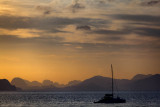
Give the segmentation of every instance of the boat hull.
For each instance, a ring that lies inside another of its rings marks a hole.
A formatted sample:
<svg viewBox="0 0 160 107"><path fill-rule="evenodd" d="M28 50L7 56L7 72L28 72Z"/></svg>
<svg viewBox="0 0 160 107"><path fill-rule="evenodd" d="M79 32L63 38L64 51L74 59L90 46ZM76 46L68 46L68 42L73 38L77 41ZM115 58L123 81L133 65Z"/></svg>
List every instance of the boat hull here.
<svg viewBox="0 0 160 107"><path fill-rule="evenodd" d="M107 104L112 103L126 103L126 100L124 99L117 98L114 98L110 99L102 99L96 102L93 103L109 103Z"/></svg>

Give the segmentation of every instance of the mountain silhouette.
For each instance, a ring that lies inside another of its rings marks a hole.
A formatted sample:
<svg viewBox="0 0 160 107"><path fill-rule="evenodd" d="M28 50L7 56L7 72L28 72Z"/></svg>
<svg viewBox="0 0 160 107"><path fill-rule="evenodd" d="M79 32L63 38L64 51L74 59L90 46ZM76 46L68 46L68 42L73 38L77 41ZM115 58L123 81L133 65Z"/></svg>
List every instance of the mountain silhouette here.
<svg viewBox="0 0 160 107"><path fill-rule="evenodd" d="M151 90L155 91L159 91L160 89L160 81L159 83L160 79L160 74L155 74L157 75L148 76L148 75L143 79L138 79L137 81L133 81L130 85L129 83L130 90L142 90L151 91Z"/></svg>
<svg viewBox="0 0 160 107"><path fill-rule="evenodd" d="M137 80L144 79L153 75L150 74L146 75L142 74L138 74L131 79L133 80Z"/></svg>
<svg viewBox="0 0 160 107"><path fill-rule="evenodd" d="M78 84L82 82L78 80L74 80L69 82L68 82L67 86L73 86Z"/></svg>
<svg viewBox="0 0 160 107"><path fill-rule="evenodd" d="M53 86L53 82L49 80L44 80L42 84L44 85L42 86Z"/></svg>
<svg viewBox="0 0 160 107"><path fill-rule="evenodd" d="M55 83L49 80L45 80L41 83L36 81L32 81L32 82L19 78L14 78L11 83L17 87L24 89L22 90L33 91L110 91L111 89L112 83L111 85L112 79L108 77L98 76L96 76L85 80L81 82L82 81L75 80L68 82L69 83L65 85L63 84ZM138 74L131 79L132 80L124 79L114 79L114 85L115 89L121 90L134 91L160 91L160 82L159 84L160 78L160 74L153 75L149 74L149 75Z"/></svg>
<svg viewBox="0 0 160 107"><path fill-rule="evenodd" d="M160 90L160 82L159 84L160 78L160 74L152 75L143 75L143 76L139 74L132 78L135 78L130 80L126 79L114 79L115 83L114 85L115 89L121 90L136 91L156 91ZM89 79L85 80L79 84L74 86L67 87L66 86L64 90L71 91L107 91L111 90L111 80L112 82L111 78L99 76L94 76L96 77L93 77Z"/></svg>
<svg viewBox="0 0 160 107"><path fill-rule="evenodd" d="M94 76L96 77L93 77L89 79L87 79L80 83L74 86L66 87L67 90L76 91L100 91L111 90L111 83L110 78L106 77L98 76Z"/></svg>
<svg viewBox="0 0 160 107"><path fill-rule="evenodd" d="M0 91L16 91L17 90L16 87L11 85L7 79L0 79Z"/></svg>
<svg viewBox="0 0 160 107"><path fill-rule="evenodd" d="M35 86L40 87L43 85L39 82L37 81L32 81L31 84L31 86Z"/></svg>
<svg viewBox="0 0 160 107"><path fill-rule="evenodd" d="M52 84L56 87L61 88L66 87L66 85L62 84L57 83L59 82L55 82Z"/></svg>
<svg viewBox="0 0 160 107"><path fill-rule="evenodd" d="M77 80L70 81L67 85L66 83L66 85L57 83L58 82L53 82L49 80L45 80L41 83L37 81L33 81L31 82L27 80L17 77L15 78L11 81L11 84L17 86L15 87L20 88L25 91L55 91L53 90L58 91L63 89L60 89L68 86L70 86L75 85L81 82Z"/></svg>
<svg viewBox="0 0 160 107"><path fill-rule="evenodd" d="M26 81L23 79L17 77L15 78L11 81L11 84L19 88L24 89L22 90L28 89L28 86L27 81Z"/></svg>

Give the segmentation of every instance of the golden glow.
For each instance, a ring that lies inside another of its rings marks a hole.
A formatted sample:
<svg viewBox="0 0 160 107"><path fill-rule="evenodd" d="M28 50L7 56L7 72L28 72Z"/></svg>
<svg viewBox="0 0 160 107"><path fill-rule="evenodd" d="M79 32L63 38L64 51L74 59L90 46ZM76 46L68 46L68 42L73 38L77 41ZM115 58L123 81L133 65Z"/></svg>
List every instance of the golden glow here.
<svg viewBox="0 0 160 107"><path fill-rule="evenodd" d="M115 71L115 77L118 78L124 78L129 79L141 71L141 73L143 73L147 74L152 73L152 67L156 67L155 72L153 73L158 73L158 68L155 66L158 66L158 60L150 58L148 59L144 59L147 57L141 58L139 57L141 56L134 55L130 55L130 58L126 59L128 58L118 57L110 58L104 55L102 56L97 55L93 54L87 54L82 56L81 54L75 55L44 55L39 55L34 49L30 48L29 50L23 50L23 49L15 51L11 54L11 53L7 55L1 54L0 61L0 67L1 73L0 71L1 78L6 78L10 80L11 80L15 77L20 77L31 81L36 80L40 81L40 82L45 79L49 79L55 82L66 83L69 81L74 80L83 80L90 77L98 75L106 76L110 77L111 76L110 69L110 63L112 63ZM11 56L9 57L4 57L6 56Z"/></svg>

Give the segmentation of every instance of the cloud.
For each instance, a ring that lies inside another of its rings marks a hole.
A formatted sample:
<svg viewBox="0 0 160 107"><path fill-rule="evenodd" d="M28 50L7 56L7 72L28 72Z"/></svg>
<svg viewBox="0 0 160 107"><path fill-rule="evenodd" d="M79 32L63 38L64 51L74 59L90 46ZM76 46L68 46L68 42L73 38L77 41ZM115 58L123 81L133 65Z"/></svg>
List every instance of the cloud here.
<svg viewBox="0 0 160 107"><path fill-rule="evenodd" d="M20 38L29 38L36 37L40 37L40 35L43 31L35 29L22 29L10 30L4 29L0 29L1 34L0 32L0 34L3 35L15 35Z"/></svg>
<svg viewBox="0 0 160 107"><path fill-rule="evenodd" d="M147 22L158 23L156 22L160 23L160 16L146 15L138 15L124 14L117 14L113 15L110 15L111 18L123 20L128 21L126 20L131 21L143 22Z"/></svg>
<svg viewBox="0 0 160 107"><path fill-rule="evenodd" d="M85 8L84 4L80 3L79 4L79 0L74 0L73 3L74 4L70 4L72 5L68 7L72 10L73 13L77 13L76 12Z"/></svg>
<svg viewBox="0 0 160 107"><path fill-rule="evenodd" d="M105 35L120 35L129 34L129 31L127 30L108 30L104 29L100 29L98 30L94 30L92 33L100 34Z"/></svg>
<svg viewBox="0 0 160 107"><path fill-rule="evenodd" d="M87 25L83 25L85 26L78 26L77 25L76 30L91 30L91 27Z"/></svg>
<svg viewBox="0 0 160 107"><path fill-rule="evenodd" d="M44 15L45 15L52 14L50 13L54 10L51 8L51 6L40 5L36 7L37 10L42 11Z"/></svg>
<svg viewBox="0 0 160 107"><path fill-rule="evenodd" d="M107 4L105 3L115 2L115 0L99 0L99 2L98 0L99 4Z"/></svg>
<svg viewBox="0 0 160 107"><path fill-rule="evenodd" d="M0 27L4 29L13 30L21 29L22 31L17 32L17 33L21 34L23 30L26 34L27 32L29 36L34 38L34 34L38 37L36 34L40 35L40 37L44 37L45 40L45 36L55 37L58 36L63 38L68 39L67 42L88 42L99 43L99 41L105 41L103 42L110 40L115 42L124 40L124 36L128 35L128 37L133 34L143 36L158 37L159 33L157 29L151 27L160 26L160 16L150 15L146 13L144 14L146 15L137 15L136 12L131 14L130 14L123 12L127 14L121 14L121 13L123 9L125 11L125 8L121 7L132 2L133 2L133 0L129 1L123 1L122 4L115 4L121 2L118 0L99 0L101 1L93 0L74 0L73 2L70 0L70 2L65 1L62 3L59 1L56 5L56 2L47 4L40 3L36 4L39 6L32 8L34 9L36 8L37 10L42 12L43 14L48 16L34 16L30 17L20 16L0 16ZM53 16L52 12L56 9L54 8L58 9L62 6L64 6L62 10L69 6L71 10L76 12L80 10L86 9L86 11L94 14L90 16L90 14L85 16L82 16L78 14L73 14L69 13L70 16L66 16L69 14L67 13L62 13L56 14L57 16ZM97 6L99 6L105 4L105 9L109 8L107 9L113 14L105 13L105 11L101 9L103 8L97 8L98 10L94 12L94 11L89 12L91 10ZM114 11L110 4L114 4L116 10L117 8L122 8L122 10L121 9L117 15L115 11L115 9ZM76 32L76 30L81 30L86 31L88 32ZM33 31L32 29L37 30L42 32ZM105 17L101 15L103 14L107 14ZM14 32L12 35L17 36ZM87 35L85 37L81 36L83 35ZM70 29L69 26L73 26ZM7 35L11 35L11 32L10 34L5 34ZM22 37L26 37L23 34ZM28 29L29 30L24 30L24 29ZM21 36L19 35L18 35L19 38ZM118 24L115 23L118 22ZM54 0L57 1L59 0ZM93 6L91 5L94 4ZM148 26L151 25L153 26ZM142 26L144 27L139 27ZM57 4L57 8L56 7Z"/></svg>
<svg viewBox="0 0 160 107"><path fill-rule="evenodd" d="M131 36L129 35L133 33L133 31L129 29L124 27L123 29L115 30L100 29L95 29L90 32L92 34L97 34L96 39L98 41L106 42L107 43L111 43L112 41L113 44L117 44L117 43L121 44L121 42L125 41L125 36Z"/></svg>
<svg viewBox="0 0 160 107"><path fill-rule="evenodd" d="M105 42L109 41L107 42L112 42L112 44L113 44L119 41L124 41L126 39L122 36L119 36L112 35L108 36L100 36L96 38L97 41L101 41ZM113 41L114 41L114 42L113 43Z"/></svg>
<svg viewBox="0 0 160 107"><path fill-rule="evenodd" d="M35 25L33 24L35 24L33 19L29 17L24 17L10 16L0 16L0 28L12 29L25 28L29 28L33 26Z"/></svg>
<svg viewBox="0 0 160 107"><path fill-rule="evenodd" d="M35 37L29 38L20 38L16 35L0 35L0 44L9 44L7 45L12 44L12 45L21 44L38 44L47 45L45 44L51 45L59 43L64 43L62 41L65 39L63 37L55 36L54 37L48 36Z"/></svg>
<svg viewBox="0 0 160 107"><path fill-rule="evenodd" d="M117 34L119 33L124 34L123 32L130 34L132 33L145 36L155 37L159 38L160 36L160 28L159 30L160 24L160 16L146 15L138 15L122 14L117 14L115 15L111 15L110 17L118 20L122 20L124 21L123 24L123 31L117 32L114 34L118 33ZM111 32L103 31L105 33L109 33Z"/></svg>
<svg viewBox="0 0 160 107"><path fill-rule="evenodd" d="M160 29L156 28L150 28L142 27L139 27L135 28L134 32L140 35L153 37L160 38Z"/></svg>
<svg viewBox="0 0 160 107"><path fill-rule="evenodd" d="M43 18L39 17L24 17L8 16L0 16L0 28L9 29L23 29L28 28L50 31L52 31L56 33L61 32L65 32L61 30L63 28L69 25L77 25L75 26L82 25L88 25L88 26L90 25L95 27L100 26L102 26L106 24L107 23L109 23L109 21L99 19L85 18L80 18L82 17L76 18L59 17L41 17Z"/></svg>
<svg viewBox="0 0 160 107"><path fill-rule="evenodd" d="M160 6L160 0L149 0L151 1L146 1L141 3L142 6Z"/></svg>
<svg viewBox="0 0 160 107"><path fill-rule="evenodd" d="M140 36L148 36L156 38L160 38L160 29L158 28L142 27L138 27L132 26L126 25L128 26L123 26L123 29L119 30L100 30L102 29L92 31L93 34L98 34L103 35L105 36L100 36L99 35L98 40L104 40L108 39L111 40L109 39L116 40L123 40L121 39L125 36L123 35L127 35L129 36L133 34L136 34Z"/></svg>

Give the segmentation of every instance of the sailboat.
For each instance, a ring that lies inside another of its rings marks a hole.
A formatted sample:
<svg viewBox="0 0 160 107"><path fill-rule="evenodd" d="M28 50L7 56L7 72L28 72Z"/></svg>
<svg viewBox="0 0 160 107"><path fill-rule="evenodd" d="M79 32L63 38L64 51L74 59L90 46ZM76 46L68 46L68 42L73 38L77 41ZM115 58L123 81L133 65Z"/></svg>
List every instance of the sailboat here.
<svg viewBox="0 0 160 107"><path fill-rule="evenodd" d="M104 98L103 96L99 101L93 102L96 103L126 103L126 100L119 97L114 97L114 85L113 72L113 68L111 63L111 65L112 79L112 93L110 94L105 94Z"/></svg>

